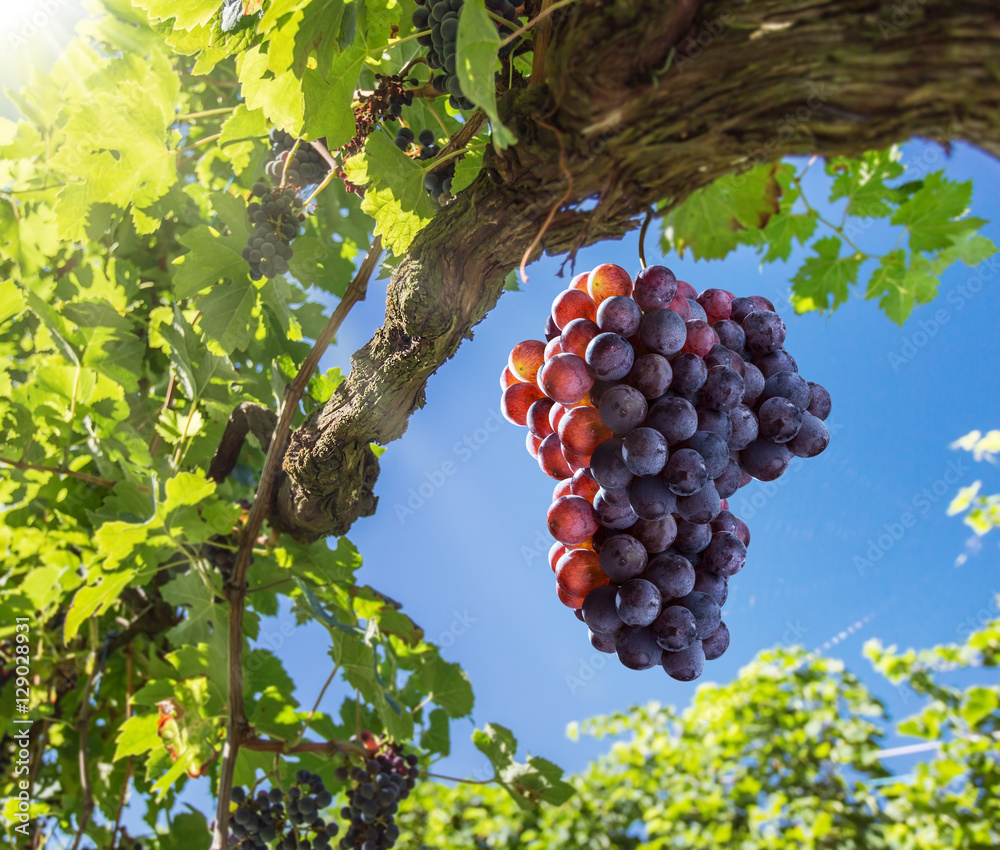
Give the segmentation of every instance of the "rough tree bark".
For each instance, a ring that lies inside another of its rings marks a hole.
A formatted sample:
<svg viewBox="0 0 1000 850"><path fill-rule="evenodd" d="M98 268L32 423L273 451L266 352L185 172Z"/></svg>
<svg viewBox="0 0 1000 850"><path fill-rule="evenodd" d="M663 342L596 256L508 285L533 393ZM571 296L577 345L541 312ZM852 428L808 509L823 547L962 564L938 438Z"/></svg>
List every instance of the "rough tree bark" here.
<svg viewBox="0 0 1000 850"><path fill-rule="evenodd" d="M580 0L554 19L542 86L512 89L502 101L503 116L521 141L513 149L487 155L483 173L427 226L397 267L388 292L386 322L352 359L353 371L322 410L293 434L271 514L274 525L304 541L346 532L356 518L375 512L378 465L368 443L385 444L403 435L411 412L423 405L426 381L497 302L506 273L517 266L554 206L558 210L533 255L563 253L603 239L622 237L654 201L672 205L721 175L794 154L853 155L917 136L966 140L1000 156L1000 7L992 0L711 0Z"/></svg>

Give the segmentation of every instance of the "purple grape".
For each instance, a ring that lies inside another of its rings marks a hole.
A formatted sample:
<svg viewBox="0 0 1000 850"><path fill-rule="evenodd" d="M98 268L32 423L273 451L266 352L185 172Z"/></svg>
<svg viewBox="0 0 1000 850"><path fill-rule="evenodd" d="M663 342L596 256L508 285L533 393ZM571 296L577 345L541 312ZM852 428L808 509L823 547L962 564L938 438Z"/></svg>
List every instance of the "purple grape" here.
<svg viewBox="0 0 1000 850"><path fill-rule="evenodd" d="M544 335L547 342L552 340L554 338L561 335L561 331L550 314L546 318L544 329Z"/></svg>
<svg viewBox="0 0 1000 850"><path fill-rule="evenodd" d="M727 443L715 432L699 430L683 443L683 447L695 449L704 459L708 476L712 479L716 478L724 471L729 460L729 449Z"/></svg>
<svg viewBox="0 0 1000 850"><path fill-rule="evenodd" d="M708 368L703 359L694 353L685 352L676 356L672 362L673 378L671 384L671 389L683 396L691 396L702 388L707 378Z"/></svg>
<svg viewBox="0 0 1000 850"><path fill-rule="evenodd" d="M670 362L660 354L649 353L636 358L632 369L626 377L626 382L637 390L647 399L653 400L658 398L664 394L670 386L673 376L673 372Z"/></svg>
<svg viewBox="0 0 1000 850"><path fill-rule="evenodd" d="M743 329L739 323L731 319L725 319L714 323L713 327L720 339L720 343L730 350L737 352L741 352L745 347L746 338Z"/></svg>
<svg viewBox="0 0 1000 850"><path fill-rule="evenodd" d="M722 532L736 533L739 520L730 510L723 509L715 520L712 521L711 526L713 533Z"/></svg>
<svg viewBox="0 0 1000 850"><path fill-rule="evenodd" d="M650 476L657 475L663 468L668 458L668 442L661 432L651 427L641 427L633 430L623 440L622 456L625 464L632 473L638 476Z"/></svg>
<svg viewBox="0 0 1000 850"><path fill-rule="evenodd" d="M758 310L753 301L745 297L740 297L734 299L731 303L731 312L730 319L737 323L742 323L748 315Z"/></svg>
<svg viewBox="0 0 1000 850"><path fill-rule="evenodd" d="M581 609L583 620L592 631L601 635L612 635L622 628L624 624L618 615L616 605L617 589L610 585L603 585L590 591L584 599Z"/></svg>
<svg viewBox="0 0 1000 850"><path fill-rule="evenodd" d="M811 399L811 390L807 382L795 372L777 372L766 380L763 392L760 397L761 402L776 397L781 397L791 401L799 410L804 410L809 406Z"/></svg>
<svg viewBox="0 0 1000 850"><path fill-rule="evenodd" d="M625 377L631 369L634 361L634 349L626 339L616 333L602 333L590 340L585 353L585 360L590 372L596 379L604 381L616 381Z"/></svg>
<svg viewBox="0 0 1000 850"><path fill-rule="evenodd" d="M765 379L758 367L748 362L744 364L744 389L743 404L752 408L760 397L763 391L765 384Z"/></svg>
<svg viewBox="0 0 1000 850"><path fill-rule="evenodd" d="M623 490L629 485L634 476L625 465L622 455L622 439L610 439L599 444L592 454L589 468L594 480L607 490Z"/></svg>
<svg viewBox="0 0 1000 850"><path fill-rule="evenodd" d="M790 371L797 372L797 364L793 357L783 349L778 350L755 358L754 363L760 371L765 379L781 371Z"/></svg>
<svg viewBox="0 0 1000 850"><path fill-rule="evenodd" d="M634 537L628 534L616 534L605 541L600 550L599 557L601 568L611 581L620 583L639 577L647 567L648 557L645 547ZM587 621L595 631L602 631L600 626ZM587 616L586 606L583 615Z"/></svg>
<svg viewBox="0 0 1000 850"><path fill-rule="evenodd" d="M741 356L720 343L715 343L703 358L708 368L710 369L716 366L726 366L733 369L741 374L744 368L744 362Z"/></svg>
<svg viewBox="0 0 1000 850"><path fill-rule="evenodd" d="M639 390L625 384L617 384L604 392L600 400L599 411L602 422L618 436L622 437L643 424L648 412L648 404L645 397Z"/></svg>
<svg viewBox="0 0 1000 850"><path fill-rule="evenodd" d="M697 638L701 640L710 636L717 630L721 621L721 606L708 594L694 590L690 593L676 602L691 611L694 615L697 627Z"/></svg>
<svg viewBox="0 0 1000 850"><path fill-rule="evenodd" d="M626 625L637 626L647 626L655 620L659 614L662 607L662 599L659 589L651 582L640 578L636 578L625 582L617 590L616 605L619 616Z"/></svg>
<svg viewBox="0 0 1000 850"><path fill-rule="evenodd" d="M595 497L593 506L599 522L604 527L617 530L628 529L638 518L629 504L627 490L607 490L602 487Z"/></svg>
<svg viewBox="0 0 1000 850"><path fill-rule="evenodd" d="M729 413L732 431L727 443L729 450L740 451L758 437L758 423L757 418L751 409L745 405L741 404L733 408Z"/></svg>
<svg viewBox="0 0 1000 850"><path fill-rule="evenodd" d="M710 523L718 514L721 508L721 500L718 492L713 482L709 482L697 492L688 496L681 496L677 498L677 512L681 517L689 522L703 524Z"/></svg>
<svg viewBox="0 0 1000 850"><path fill-rule="evenodd" d="M696 571L693 590L696 591L706 593L712 597L720 606L724 605L728 596L728 586L726 577L700 569Z"/></svg>
<svg viewBox="0 0 1000 850"><path fill-rule="evenodd" d="M659 399L650 406L645 425L660 432L667 441L668 446L673 446L693 436L697 432L698 416L697 411L689 401L678 397L667 396Z"/></svg>
<svg viewBox="0 0 1000 850"><path fill-rule="evenodd" d="M721 499L727 499L736 493L740 486L742 476L742 472L738 464L734 461L730 460L724 472L713 481L714 485Z"/></svg>
<svg viewBox="0 0 1000 850"><path fill-rule="evenodd" d="M719 627L715 633L702 641L702 647L706 661L716 660L724 654L730 643L730 633L725 623L720 621Z"/></svg>
<svg viewBox="0 0 1000 850"><path fill-rule="evenodd" d="M812 458L823 452L830 442L830 433L822 420L808 412L803 412L801 426L796 436L785 444L793 455L803 458Z"/></svg>
<svg viewBox="0 0 1000 850"><path fill-rule="evenodd" d="M649 629L644 627L626 626L615 634L615 645L619 660L627 668L637 670L651 669L661 662L663 653Z"/></svg>
<svg viewBox="0 0 1000 850"><path fill-rule="evenodd" d="M597 309L596 322L601 331L615 333L627 339L633 336L638 330L642 315L640 308L632 298L620 295L616 295L605 299Z"/></svg>
<svg viewBox="0 0 1000 850"><path fill-rule="evenodd" d="M690 307L691 317L689 321L694 320L699 320L707 323L708 319L707 315L703 307L695 299L687 298L686 300Z"/></svg>
<svg viewBox="0 0 1000 850"><path fill-rule="evenodd" d="M778 350L783 344L786 334L786 328L782 319L776 313L759 311L747 316L741 323L746 337L746 347L756 356L767 354Z"/></svg>
<svg viewBox="0 0 1000 850"><path fill-rule="evenodd" d="M648 312L669 306L676 296L677 292L677 281L672 271L663 266L654 265L644 268L636 275L634 285L632 297L642 310Z"/></svg>
<svg viewBox="0 0 1000 850"><path fill-rule="evenodd" d="M668 357L678 352L684 346L687 336L687 328L685 322L678 314L671 310L663 308L659 308L646 313L640 322L639 335L642 342L648 351Z"/></svg>
<svg viewBox="0 0 1000 850"><path fill-rule="evenodd" d="M655 584L659 590L664 601L685 596L695 589L696 575L695 571L689 560L683 556L673 552L664 552L650 559L645 570L640 577Z"/></svg>
<svg viewBox="0 0 1000 850"><path fill-rule="evenodd" d="M803 411L787 399L779 396L768 399L761 404L758 410L759 432L760 437L775 443L786 443L794 437L800 430L803 419Z"/></svg>
<svg viewBox="0 0 1000 850"><path fill-rule="evenodd" d="M675 550L689 558L703 551L710 543L712 536L712 530L710 525L693 523L675 516L677 531L673 546Z"/></svg>
<svg viewBox="0 0 1000 850"><path fill-rule="evenodd" d="M812 382L807 382L810 388L811 396L810 402L807 408L808 412L821 420L826 420L830 413L832 408L832 402L830 394L822 385Z"/></svg>
<svg viewBox="0 0 1000 850"><path fill-rule="evenodd" d="M725 441L729 440L733 428L732 423L727 413L704 405L697 408L698 414L698 431L710 431L716 434Z"/></svg>
<svg viewBox="0 0 1000 850"><path fill-rule="evenodd" d="M600 652L611 654L615 654L616 648L613 635L605 635L596 633L588 629L588 637L592 646Z"/></svg>
<svg viewBox="0 0 1000 850"><path fill-rule="evenodd" d="M649 554L662 553L673 544L677 533L677 526L673 514L660 520L639 520L629 529L629 533L637 539Z"/></svg>
<svg viewBox="0 0 1000 850"><path fill-rule="evenodd" d="M695 616L690 610L679 605L672 605L665 608L651 625L650 630L661 648L670 652L678 652L691 646L697 638L697 625Z"/></svg>
<svg viewBox="0 0 1000 850"><path fill-rule="evenodd" d="M615 381L594 381L589 393L590 403L595 407L599 407L605 393L610 389L618 385Z"/></svg>
<svg viewBox="0 0 1000 850"><path fill-rule="evenodd" d="M763 438L759 438L740 452L742 468L752 477L761 481L773 481L782 475L788 467L792 457L791 453L784 444L776 444Z"/></svg>
<svg viewBox="0 0 1000 850"><path fill-rule="evenodd" d="M668 488L659 475L638 477L633 480L629 488L629 496L630 504L640 520L654 521L662 519L672 514L676 508L676 497Z"/></svg>
<svg viewBox="0 0 1000 850"><path fill-rule="evenodd" d="M697 492L705 486L709 479L705 462L701 455L693 449L683 448L673 452L667 462L664 473L664 477L671 492L679 496L687 496Z"/></svg>
<svg viewBox="0 0 1000 850"><path fill-rule="evenodd" d="M720 411L728 411L741 402L744 392L744 379L733 369L723 365L719 365L709 368L707 379L701 390L702 404Z"/></svg>
<svg viewBox="0 0 1000 850"><path fill-rule="evenodd" d="M686 682L696 680L704 671L705 655L700 641L696 641L685 649L677 652L663 651L661 657L661 663L667 674L676 680Z"/></svg>
<svg viewBox="0 0 1000 850"><path fill-rule="evenodd" d="M739 572L745 566L747 553L744 544L735 534L727 532L716 532L713 536L711 541L704 551L701 565L701 569L729 578Z"/></svg>

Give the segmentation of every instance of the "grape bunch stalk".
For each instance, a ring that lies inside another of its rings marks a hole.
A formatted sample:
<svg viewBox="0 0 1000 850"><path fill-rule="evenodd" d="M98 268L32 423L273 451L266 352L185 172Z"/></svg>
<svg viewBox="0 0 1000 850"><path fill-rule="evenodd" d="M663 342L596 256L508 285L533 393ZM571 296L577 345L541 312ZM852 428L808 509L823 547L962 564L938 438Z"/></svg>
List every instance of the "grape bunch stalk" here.
<svg viewBox="0 0 1000 850"><path fill-rule="evenodd" d="M338 825L321 817L320 810L329 806L334 799L318 775L303 769L297 772L294 783L285 791L276 787L266 790L259 790L253 797L241 786L232 788L231 799L236 806L230 818L231 845L246 850L265 848L276 850L329 850L332 840L339 832Z"/></svg>
<svg viewBox="0 0 1000 850"><path fill-rule="evenodd" d="M320 183L327 174L327 166L322 156L310 143L298 140L290 134L275 128L271 134L271 153L265 168L265 174L277 185L281 185L283 177L285 184L301 189L307 186Z"/></svg>
<svg viewBox="0 0 1000 850"><path fill-rule="evenodd" d="M418 759L415 754L404 754L401 746L393 742L379 739L365 731L361 736L368 755L364 765L340 766L335 775L339 782L351 782L354 786L346 792L348 803L341 811L341 816L350 823L339 845L342 850L385 850L394 846L399 836L399 829L394 820L400 801L406 798L414 787L419 774Z"/></svg>
<svg viewBox="0 0 1000 850"><path fill-rule="evenodd" d="M728 510L728 499L753 479L773 481L786 471L793 457L812 458L825 450L831 437L824 423L832 408L829 392L801 378L794 358L783 348L787 328L769 300L761 296L740 297L719 288L698 292L663 266L645 267L634 280L618 265L605 264L578 276L555 299L544 329L545 339L517 343L501 376L503 414L510 422L528 428L526 448L546 474L557 481L546 519L555 542L548 555L560 598L588 627L591 644L633 670L662 666L672 678L689 682L702 674L705 662L722 656L731 638L721 615L728 593L727 580L744 568L751 536L747 524Z"/></svg>

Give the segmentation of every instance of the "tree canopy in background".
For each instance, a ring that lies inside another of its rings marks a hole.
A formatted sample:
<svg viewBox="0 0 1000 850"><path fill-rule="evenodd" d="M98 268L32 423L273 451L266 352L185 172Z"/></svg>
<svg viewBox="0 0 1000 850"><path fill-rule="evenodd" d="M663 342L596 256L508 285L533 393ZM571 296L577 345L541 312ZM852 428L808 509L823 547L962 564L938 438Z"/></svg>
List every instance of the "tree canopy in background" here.
<svg viewBox="0 0 1000 850"><path fill-rule="evenodd" d="M9 766L0 781L12 838L35 848L56 833L75 847L137 847L120 825L127 798L144 816L144 848L222 845L233 785L284 784L305 767L341 795L336 766L360 756L360 730L387 736L419 754L424 770L450 752L450 722L472 713L473 687L391 597L355 579L362 557L344 536L355 519L375 512L379 454L424 401L424 386L531 259L622 236L650 214L663 249L716 260L749 245L768 263L809 247L790 284L797 311L835 311L856 287L897 324L935 297L941 272L958 261L972 266L997 252L968 211L973 186L902 166L896 144L918 135L1000 150L995 57L1000 21L989 4L930 0L901 22L874 3L725 3L648 0L528 2L505 24L479 0L461 3L453 68L463 100L436 91L411 0L103 0L56 63L11 97L21 117L0 122L0 535L4 729L20 710L17 689L29 686L31 834L16 833L18 778ZM516 762L516 738L498 723L474 733L504 791L421 785L400 819L408 846L742 846L985 847L997 844L997 687L952 688L934 680L935 664L996 666L996 623L961 646L915 658L873 649L878 668L930 701L901 731L943 741L941 752L909 781L887 782L877 759L884 709L838 663L788 650L765 654L730 685L703 688L687 713L656 707L587 723L586 732L625 738L572 783L542 757ZM305 201L285 273L253 275L243 254L254 234L247 207L272 155L275 130L318 152L324 174ZM301 705L262 624L282 606L330 631L328 676L350 694L334 709ZM354 357L350 375L315 370L324 349L373 274L391 276L385 324ZM980 532L997 524L997 498L963 492L953 505ZM823 170L830 200L845 202L842 220L827 220L803 191L806 170ZM218 812L186 811L177 792L207 775ZM861 238L874 223L896 229L897 247L876 256ZM394 144L400 126L433 134L428 157ZM387 111L392 85L410 93L397 118ZM995 437L979 435L963 447L995 454ZM950 50L919 51L930 33Z"/></svg>

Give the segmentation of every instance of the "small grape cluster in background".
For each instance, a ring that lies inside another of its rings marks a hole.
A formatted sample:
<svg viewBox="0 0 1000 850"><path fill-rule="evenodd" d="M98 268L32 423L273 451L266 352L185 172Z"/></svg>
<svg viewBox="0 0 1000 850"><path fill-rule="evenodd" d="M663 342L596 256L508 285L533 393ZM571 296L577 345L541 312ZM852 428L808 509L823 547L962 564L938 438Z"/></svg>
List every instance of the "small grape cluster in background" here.
<svg viewBox="0 0 1000 850"><path fill-rule="evenodd" d="M237 848L274 848L278 850L329 850L331 840L340 832L336 822L329 822L320 816L320 810L330 805L333 799L319 776L303 769L297 772L294 784L285 792L278 788L258 791L252 798L243 787L232 788L231 799L237 806L230 816L230 832Z"/></svg>
<svg viewBox="0 0 1000 850"><path fill-rule="evenodd" d="M283 177L286 183L299 189L320 183L329 171L321 154L308 142L300 141L296 149L296 138L285 131L274 129L271 134L271 153L264 172L275 184L280 185Z"/></svg>
<svg viewBox="0 0 1000 850"><path fill-rule="evenodd" d="M286 273L289 269L288 262L293 256L292 241L299 233L300 223L306 219L302 211L303 203L294 185L287 185L281 189L272 188L260 180L252 188L252 197L260 200L249 202L248 213L254 228L242 253L243 258L250 265L250 276L253 281Z"/></svg>
<svg viewBox="0 0 1000 850"><path fill-rule="evenodd" d="M409 152L416 142L418 149L418 159L422 161L433 159L440 151L435 139L433 131L426 129L422 131L415 137L414 133L409 127L400 127L394 140L395 145L404 152ZM424 179L424 185L426 190L436 202L442 194L450 194L455 171L455 160L447 163L437 171L428 173Z"/></svg>
<svg viewBox="0 0 1000 850"><path fill-rule="evenodd" d="M831 409L830 395L822 386L803 380L792 357L783 347L787 329L770 301L762 296L740 297L719 288L698 292L663 266L645 267L634 280L618 265L605 264L577 277L554 301L544 329L545 340L525 340L514 347L501 377L503 415L512 423L528 427L527 449L546 474L558 481L546 519L555 542L548 555L560 598L588 627L591 644L633 670L661 666L675 679L689 682L702 674L705 662L722 656L731 638L721 615L730 577L744 568L750 537L748 525L728 511L728 499L753 478L770 482L785 472L794 456L810 459L825 450L831 438L824 422Z"/></svg>
<svg viewBox="0 0 1000 850"><path fill-rule="evenodd" d="M420 31L430 29L429 34L418 37L418 43L429 48L426 59L429 66L437 71L432 81L433 90L442 95L449 95L449 105L454 109L469 110L475 106L463 93L456 71L457 41L459 18L464 0L416 0L418 7L412 15L413 26ZM514 31L517 18L517 6L509 0L486 0L486 8L492 13L509 21L511 26L498 25L502 37ZM500 56L506 56L513 49L513 44L501 46Z"/></svg>

